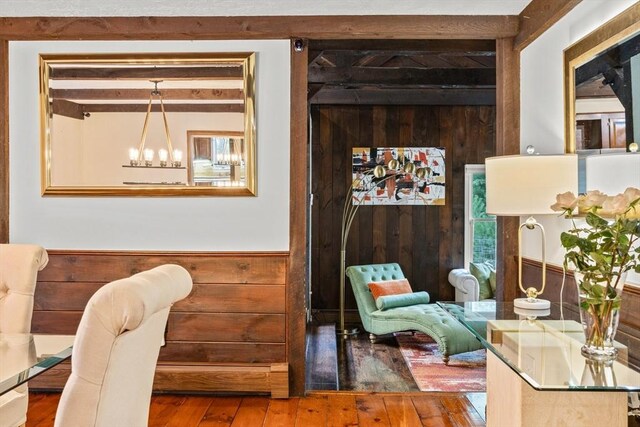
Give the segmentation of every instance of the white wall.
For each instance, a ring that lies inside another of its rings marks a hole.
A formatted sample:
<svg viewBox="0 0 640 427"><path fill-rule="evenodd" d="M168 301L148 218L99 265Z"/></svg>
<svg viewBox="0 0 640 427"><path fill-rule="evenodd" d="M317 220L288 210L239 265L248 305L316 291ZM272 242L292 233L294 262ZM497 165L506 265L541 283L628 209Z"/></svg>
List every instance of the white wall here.
<svg viewBox="0 0 640 427"><path fill-rule="evenodd" d="M543 154L555 154L564 152L564 126L563 51L568 47L635 3L637 0L585 0L526 48L521 53L521 153L529 143L534 145L537 151ZM536 218L545 226L547 234L547 261L557 265L562 265L564 251L560 244L560 233L570 227L568 221L554 216ZM526 258L541 259L539 238L526 234L523 237L523 253ZM556 200L549 200L551 204Z"/></svg>
<svg viewBox="0 0 640 427"><path fill-rule="evenodd" d="M11 243L32 242L54 249L241 251L273 251L288 250L289 230L290 70L289 40L251 41L231 41L55 42L9 42L10 124L10 239ZM206 51L211 52L256 52L257 172L258 176L257 197L138 197L134 198L98 197L42 197L40 187L40 151L38 89L38 53L108 52L156 52Z"/></svg>

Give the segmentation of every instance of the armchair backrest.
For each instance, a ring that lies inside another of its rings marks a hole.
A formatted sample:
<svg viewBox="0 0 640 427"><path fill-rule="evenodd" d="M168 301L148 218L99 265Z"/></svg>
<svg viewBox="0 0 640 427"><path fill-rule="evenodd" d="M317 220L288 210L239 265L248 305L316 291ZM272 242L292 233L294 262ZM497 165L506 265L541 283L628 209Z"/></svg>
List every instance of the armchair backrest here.
<svg viewBox="0 0 640 427"><path fill-rule="evenodd" d="M176 265L163 265L127 278L106 284L91 297L84 311L74 343L72 358L72 372L63 390L55 420L55 427L91 426L95 427L132 426L147 426L154 373L171 305L189 294L192 287L192 280L186 269Z"/></svg>
<svg viewBox="0 0 640 427"><path fill-rule="evenodd" d="M376 306L375 301L369 289L368 284L372 282L401 279L405 278L399 264L395 263L390 263L386 264L376 264L351 266L346 269L346 274L350 281L355 297L361 319L365 328L369 331L369 317L372 312L378 310Z"/></svg>
<svg viewBox="0 0 640 427"><path fill-rule="evenodd" d="M30 333L35 291L38 271L42 270L48 263L48 255L45 249L37 245L23 244L0 244L0 333Z"/></svg>

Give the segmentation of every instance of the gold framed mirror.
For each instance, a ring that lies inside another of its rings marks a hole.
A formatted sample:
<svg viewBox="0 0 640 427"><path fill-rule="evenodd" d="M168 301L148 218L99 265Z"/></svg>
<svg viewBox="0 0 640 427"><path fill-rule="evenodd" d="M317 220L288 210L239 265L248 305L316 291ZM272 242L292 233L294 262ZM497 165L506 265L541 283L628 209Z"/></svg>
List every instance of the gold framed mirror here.
<svg viewBox="0 0 640 427"><path fill-rule="evenodd" d="M256 196L257 179L256 165L255 53L175 53L171 54L40 54L41 178L43 196ZM208 168L204 166L206 139L209 143L209 153L227 157L210 157ZM194 139L199 137L197 145L194 150Z"/></svg>
<svg viewBox="0 0 640 427"><path fill-rule="evenodd" d="M633 141L640 142L640 91L631 89L631 80L637 81L636 86L640 88L640 3L636 3L564 51L565 148L565 152L588 155L619 151L626 152Z"/></svg>

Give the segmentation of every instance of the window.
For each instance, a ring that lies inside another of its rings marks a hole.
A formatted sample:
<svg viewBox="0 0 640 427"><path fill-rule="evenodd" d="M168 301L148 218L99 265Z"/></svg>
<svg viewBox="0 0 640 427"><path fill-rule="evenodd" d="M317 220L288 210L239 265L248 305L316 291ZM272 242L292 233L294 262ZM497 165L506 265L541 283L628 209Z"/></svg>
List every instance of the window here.
<svg viewBox="0 0 640 427"><path fill-rule="evenodd" d="M468 267L470 262L488 262L495 266L496 264L496 220L495 216L486 214L486 190L485 169L484 165L465 165L465 267Z"/></svg>

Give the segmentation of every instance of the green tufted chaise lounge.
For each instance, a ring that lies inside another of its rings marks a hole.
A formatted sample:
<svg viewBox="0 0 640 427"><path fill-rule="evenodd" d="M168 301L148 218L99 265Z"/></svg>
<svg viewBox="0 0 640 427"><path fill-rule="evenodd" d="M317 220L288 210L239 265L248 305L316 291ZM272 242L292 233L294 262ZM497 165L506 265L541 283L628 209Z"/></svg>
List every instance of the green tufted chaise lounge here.
<svg viewBox="0 0 640 427"><path fill-rule="evenodd" d="M433 304L419 304L382 310L378 310L368 286L371 282L402 279L405 277L398 263L378 264L351 266L346 269L346 274L350 280L364 329L371 334L380 335L403 331L419 331L425 333L434 339L443 355L443 361L447 364L450 355L472 351L483 348L480 342L454 318L437 305Z"/></svg>

